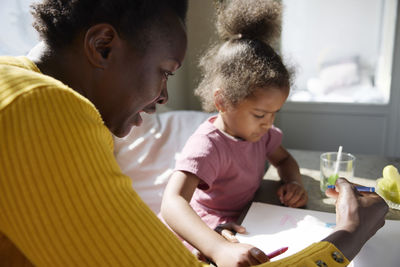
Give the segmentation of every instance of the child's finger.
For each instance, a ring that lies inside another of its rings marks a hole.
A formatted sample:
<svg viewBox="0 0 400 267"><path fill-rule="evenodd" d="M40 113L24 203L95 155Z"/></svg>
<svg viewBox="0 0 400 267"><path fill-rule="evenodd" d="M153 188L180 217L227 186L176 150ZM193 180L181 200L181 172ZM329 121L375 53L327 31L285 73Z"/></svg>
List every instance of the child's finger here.
<svg viewBox="0 0 400 267"><path fill-rule="evenodd" d="M226 228L229 229L231 229L236 232L239 233L246 233L246 229L245 227L240 225L233 222L228 223L226 224L230 226Z"/></svg>
<svg viewBox="0 0 400 267"><path fill-rule="evenodd" d="M283 196L284 192L284 185L283 185L279 187L276 193L277 193L278 197L279 197Z"/></svg>
<svg viewBox="0 0 400 267"><path fill-rule="evenodd" d="M307 197L306 197L307 195L305 191L304 190L300 190L296 192L290 200L288 200L288 206L293 207L298 207L304 205L306 203Z"/></svg>
<svg viewBox="0 0 400 267"><path fill-rule="evenodd" d="M220 224L213 230L220 234L226 239L231 242L235 243L239 243L239 242L235 236L235 232L244 233L246 232L246 228L233 222L228 222L230 223Z"/></svg>
<svg viewBox="0 0 400 267"><path fill-rule="evenodd" d="M297 189L296 188L292 188L288 186L286 186L285 194L283 196L283 202L286 204L290 203L289 202L296 194Z"/></svg>
<svg viewBox="0 0 400 267"><path fill-rule="evenodd" d="M224 238L233 243L239 243L239 242L235 236L233 232L227 229L223 229L221 232L221 234Z"/></svg>
<svg viewBox="0 0 400 267"><path fill-rule="evenodd" d="M293 207L301 207L307 204L308 198L307 192L303 191L299 198L292 206Z"/></svg>
<svg viewBox="0 0 400 267"><path fill-rule="evenodd" d="M283 197L285 192L284 189L284 185L283 185L279 187L276 193L281 203L284 204L284 202Z"/></svg>
<svg viewBox="0 0 400 267"><path fill-rule="evenodd" d="M292 207L299 201L300 201L303 195L302 196L302 192L295 192L297 193L293 194L291 198L286 201L287 206L291 206Z"/></svg>
<svg viewBox="0 0 400 267"><path fill-rule="evenodd" d="M285 203L285 205L292 207L298 207L303 206L307 203L308 199L308 197L307 193L303 187L299 186L291 186L289 190L286 192L290 192L292 194L290 199L287 199Z"/></svg>
<svg viewBox="0 0 400 267"><path fill-rule="evenodd" d="M220 224L214 229L216 232L221 233L222 230L225 229L231 230L233 232L244 233L246 232L246 228L245 227L238 224L234 222L227 222L229 223Z"/></svg>

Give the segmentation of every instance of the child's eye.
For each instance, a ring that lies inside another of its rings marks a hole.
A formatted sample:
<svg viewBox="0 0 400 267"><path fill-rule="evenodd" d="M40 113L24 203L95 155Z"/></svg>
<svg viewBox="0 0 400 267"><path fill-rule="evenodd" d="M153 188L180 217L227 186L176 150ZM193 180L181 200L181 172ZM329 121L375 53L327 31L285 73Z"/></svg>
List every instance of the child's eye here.
<svg viewBox="0 0 400 267"><path fill-rule="evenodd" d="M265 115L259 115L253 114L254 117L258 119L260 119L264 118Z"/></svg>
<svg viewBox="0 0 400 267"><path fill-rule="evenodd" d="M173 76L174 74L172 72L168 71L164 71L164 75L166 80L168 80L169 76Z"/></svg>

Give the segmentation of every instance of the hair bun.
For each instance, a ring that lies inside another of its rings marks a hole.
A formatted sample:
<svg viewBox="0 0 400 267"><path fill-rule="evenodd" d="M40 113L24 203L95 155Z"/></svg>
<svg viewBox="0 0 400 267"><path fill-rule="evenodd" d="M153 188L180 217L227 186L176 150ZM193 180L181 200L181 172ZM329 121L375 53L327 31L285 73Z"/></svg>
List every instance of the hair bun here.
<svg viewBox="0 0 400 267"><path fill-rule="evenodd" d="M281 3L276 0L230 0L219 3L217 21L217 30L220 37L224 40L241 38L254 39L258 39L268 43L273 43L279 38L281 31L281 21L282 7Z"/></svg>

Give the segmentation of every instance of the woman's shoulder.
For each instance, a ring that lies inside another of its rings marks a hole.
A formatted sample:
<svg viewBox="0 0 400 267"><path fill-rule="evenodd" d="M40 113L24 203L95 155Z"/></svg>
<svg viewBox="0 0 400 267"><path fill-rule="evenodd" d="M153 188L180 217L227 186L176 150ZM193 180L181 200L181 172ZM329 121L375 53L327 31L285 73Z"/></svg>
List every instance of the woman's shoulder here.
<svg viewBox="0 0 400 267"><path fill-rule="evenodd" d="M95 109L93 104L88 100L60 81L49 76L42 74L35 64L26 57L0 57L0 111L19 100L23 99L26 101L38 101L44 106L57 102L57 105L76 105L85 106L90 109ZM60 98L68 98L70 101L55 101Z"/></svg>

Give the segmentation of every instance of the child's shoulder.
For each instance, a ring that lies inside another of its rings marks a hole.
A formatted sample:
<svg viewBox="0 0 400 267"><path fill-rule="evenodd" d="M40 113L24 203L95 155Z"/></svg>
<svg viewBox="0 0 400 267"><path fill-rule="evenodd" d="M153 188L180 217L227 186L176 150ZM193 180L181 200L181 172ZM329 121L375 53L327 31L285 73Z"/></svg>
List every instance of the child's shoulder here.
<svg viewBox="0 0 400 267"><path fill-rule="evenodd" d="M272 125L268 132L270 134L283 134L282 130L274 125Z"/></svg>
<svg viewBox="0 0 400 267"><path fill-rule="evenodd" d="M272 126L268 131L263 137L261 140L264 142L268 142L272 139L281 138L283 136L283 132L279 128L272 125Z"/></svg>
<svg viewBox="0 0 400 267"><path fill-rule="evenodd" d="M265 146L266 149L270 151L272 151L274 150L281 144L283 135L282 131L278 128L274 126L272 126L269 130L263 137L260 141L262 143L259 145Z"/></svg>
<svg viewBox="0 0 400 267"><path fill-rule="evenodd" d="M192 146L198 144L200 144L208 146L213 146L219 144L224 139L223 136L217 128L213 123L213 120L214 122L216 116L211 116L202 122L189 138L186 143L191 143Z"/></svg>
<svg viewBox="0 0 400 267"><path fill-rule="evenodd" d="M214 125L213 123L216 117L216 115L213 115L209 117L200 124L193 134L194 135L207 135L216 131L217 131L217 129Z"/></svg>

